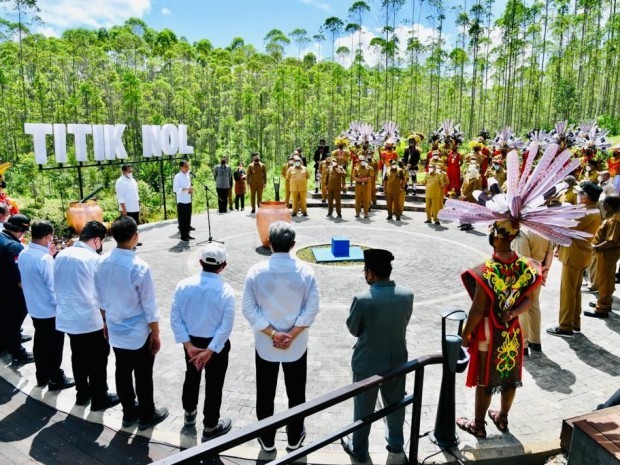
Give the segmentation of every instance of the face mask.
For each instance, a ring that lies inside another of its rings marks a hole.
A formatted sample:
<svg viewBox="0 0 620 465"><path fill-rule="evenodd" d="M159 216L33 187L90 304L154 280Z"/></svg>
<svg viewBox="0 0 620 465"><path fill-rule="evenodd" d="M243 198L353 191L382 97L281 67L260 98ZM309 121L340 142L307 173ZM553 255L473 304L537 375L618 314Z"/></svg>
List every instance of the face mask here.
<svg viewBox="0 0 620 465"><path fill-rule="evenodd" d="M132 179L133 177L133 173L132 173L125 174L125 177L129 178L127 179Z"/></svg>
<svg viewBox="0 0 620 465"><path fill-rule="evenodd" d="M590 172L592 169L590 166L588 166L584 169L586 169L586 171Z"/></svg>
<svg viewBox="0 0 620 465"><path fill-rule="evenodd" d="M435 168L429 168L429 173L434 173L435 172Z"/></svg>
<svg viewBox="0 0 620 465"><path fill-rule="evenodd" d="M496 170L498 170L500 167L500 165L498 164L493 164L493 168Z"/></svg>
<svg viewBox="0 0 620 465"><path fill-rule="evenodd" d="M102 254L103 248L103 242L104 241L100 240L100 247L96 249L96 253L100 255Z"/></svg>
<svg viewBox="0 0 620 465"><path fill-rule="evenodd" d="M367 166L367 162L366 161L362 161L361 164L362 167L366 167Z"/></svg>
<svg viewBox="0 0 620 465"><path fill-rule="evenodd" d="M396 170L396 165L394 164L392 164L391 167L392 170Z"/></svg>
<svg viewBox="0 0 620 465"><path fill-rule="evenodd" d="M599 183L603 182L603 178L602 176L598 176L597 179L597 180Z"/></svg>
<svg viewBox="0 0 620 465"><path fill-rule="evenodd" d="M4 181L0 181L0 188L4 189L5 187L6 189L6 182Z"/></svg>
<svg viewBox="0 0 620 465"><path fill-rule="evenodd" d="M337 166L337 162L332 162L332 166L335 167Z"/></svg>
<svg viewBox="0 0 620 465"><path fill-rule="evenodd" d="M293 163L295 164L294 165L297 167L301 166L301 162L297 161Z"/></svg>

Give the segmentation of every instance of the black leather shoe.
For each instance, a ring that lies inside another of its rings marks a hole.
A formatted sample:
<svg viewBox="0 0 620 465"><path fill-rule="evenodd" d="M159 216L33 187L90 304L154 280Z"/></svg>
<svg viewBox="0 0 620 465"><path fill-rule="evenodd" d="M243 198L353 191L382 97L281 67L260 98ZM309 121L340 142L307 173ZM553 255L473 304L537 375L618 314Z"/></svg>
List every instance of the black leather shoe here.
<svg viewBox="0 0 620 465"><path fill-rule="evenodd" d="M352 440L348 437L343 437L345 438L341 438L340 442L342 447L345 452L360 462L364 462L369 458L367 453L363 456L359 456L354 452L352 444Z"/></svg>
<svg viewBox="0 0 620 465"><path fill-rule="evenodd" d="M596 308L596 303L594 302L589 302L588 305L593 308Z"/></svg>
<svg viewBox="0 0 620 465"><path fill-rule="evenodd" d="M75 386L75 380L63 374L61 379L54 381L49 380L48 387L49 391L53 391L65 389Z"/></svg>
<svg viewBox="0 0 620 465"><path fill-rule="evenodd" d="M12 357L12 366L20 366L31 363L34 363L34 359L33 354L24 350L17 356Z"/></svg>
<svg viewBox="0 0 620 465"><path fill-rule="evenodd" d="M86 406L90 403L91 399L91 396L89 395L83 395L77 394L76 399L76 405L81 406Z"/></svg>
<svg viewBox="0 0 620 465"><path fill-rule="evenodd" d="M588 310L584 311L584 315L590 317L602 319L606 319L609 318L609 312L588 311L587 311Z"/></svg>
<svg viewBox="0 0 620 465"><path fill-rule="evenodd" d="M23 343L28 342L32 340L32 336L28 335L21 334L21 343Z"/></svg>
<svg viewBox="0 0 620 465"><path fill-rule="evenodd" d="M194 231L197 229L192 226L190 226L189 229L190 231Z"/></svg>
<svg viewBox="0 0 620 465"><path fill-rule="evenodd" d="M214 430L208 432L205 430L202 435L202 443L207 441L223 435L229 432L232 426L232 422L230 418L226 417L220 419L217 425Z"/></svg>
<svg viewBox="0 0 620 465"><path fill-rule="evenodd" d="M163 421L169 414L168 409L164 408L159 409L155 409L153 416L149 420L145 421L138 421L138 429L141 431L148 429Z"/></svg>
<svg viewBox="0 0 620 465"><path fill-rule="evenodd" d="M115 406L119 404L120 400L118 396L114 393L107 393L103 399L97 400L93 400L91 406L91 411L99 411L107 409Z"/></svg>
<svg viewBox="0 0 620 465"><path fill-rule="evenodd" d="M191 236L188 236L187 239L191 240L195 240L195 238Z"/></svg>
<svg viewBox="0 0 620 465"><path fill-rule="evenodd" d="M529 342L529 348L534 352L540 352L542 351L542 347L540 343L535 343Z"/></svg>

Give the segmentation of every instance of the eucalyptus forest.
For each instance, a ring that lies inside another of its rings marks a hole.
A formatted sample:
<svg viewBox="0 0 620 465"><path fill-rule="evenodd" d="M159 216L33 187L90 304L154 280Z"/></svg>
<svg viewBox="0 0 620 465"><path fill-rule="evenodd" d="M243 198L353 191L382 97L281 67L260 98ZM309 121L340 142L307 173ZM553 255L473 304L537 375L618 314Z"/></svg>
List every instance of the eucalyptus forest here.
<svg viewBox="0 0 620 465"><path fill-rule="evenodd" d="M320 136L331 141L355 119L380 127L384 121L396 121L403 134L413 130L428 134L448 118L460 123L467 137L473 137L484 127L493 135L503 126L511 126L520 136L533 128L550 129L557 120L579 121L593 118L614 134L620 133L620 82L619 75L620 18L616 0L508 0L500 15L493 15L494 0L447 2L443 0L385 0L352 2L346 17L327 17L318 30L270 30L261 45L245 43L241 30L226 48L215 48L207 36L191 44L178 31L153 29L136 17L109 28L65 30L60 39L31 32L39 21L37 0L0 0L10 14L0 21L0 160L17 163L32 151L32 139L24 135L24 122L128 124L124 139L130 156L142 154L140 132L141 124L186 124L198 159L210 166L221 154L248 161L251 151L259 151L270 166L281 162L298 145L310 153ZM369 48L362 46L362 32L370 23L382 25L369 47L382 58L372 65L367 62ZM433 27L431 38L420 37L420 22ZM318 45L318 53L304 53L312 45Z"/></svg>

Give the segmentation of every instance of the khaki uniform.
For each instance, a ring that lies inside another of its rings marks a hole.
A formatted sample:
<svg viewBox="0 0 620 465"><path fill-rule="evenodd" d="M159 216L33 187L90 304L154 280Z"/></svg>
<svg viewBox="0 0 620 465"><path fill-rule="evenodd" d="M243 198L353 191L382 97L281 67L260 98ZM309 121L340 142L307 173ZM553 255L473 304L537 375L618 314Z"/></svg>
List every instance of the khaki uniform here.
<svg viewBox="0 0 620 465"><path fill-rule="evenodd" d="M328 188L326 178L331 163L331 159L325 159L320 162L321 186L322 202L326 202L328 195Z"/></svg>
<svg viewBox="0 0 620 465"><path fill-rule="evenodd" d="M307 193L307 184L310 174L306 167L302 165L301 166L289 168L286 175L286 179L290 182L290 190L292 198L292 211L295 216L300 209L303 215L307 215L306 199Z"/></svg>
<svg viewBox="0 0 620 465"><path fill-rule="evenodd" d="M384 189L386 196L386 201L388 214L388 218L391 218L393 214L399 219L401 214L400 205L400 195L404 185L404 174L402 169L398 167L394 170L390 166L387 170L383 180Z"/></svg>
<svg viewBox="0 0 620 465"><path fill-rule="evenodd" d="M346 179L346 173L340 165L335 166L337 167L329 166L326 173L325 187L327 191L328 209L328 215L333 214L334 203L335 201L336 212L338 216L341 216L341 190L343 179Z"/></svg>
<svg viewBox="0 0 620 465"><path fill-rule="evenodd" d="M347 172L347 167L350 157L350 151L343 149L337 149L332 152L332 159L337 160L338 164ZM346 175L342 182L342 190L344 191L346 186Z"/></svg>
<svg viewBox="0 0 620 465"><path fill-rule="evenodd" d="M352 169L352 179L355 183L355 205L356 217L359 216L362 205L363 205L364 213L365 217L368 217L370 207L371 189L371 184L375 176L373 168L369 166L364 167L359 164Z"/></svg>
<svg viewBox="0 0 620 465"><path fill-rule="evenodd" d="M261 162L257 163L253 162L247 166L247 181L250 188L250 197L252 209L253 211L256 205L260 206L262 199L262 193L267 181L267 170L266 165Z"/></svg>
<svg viewBox="0 0 620 465"><path fill-rule="evenodd" d="M575 186L568 188L562 196L561 198L561 202L564 203L568 203L574 205L578 204L577 203L577 191L575 187Z"/></svg>
<svg viewBox="0 0 620 465"><path fill-rule="evenodd" d="M476 203L476 200L472 193L477 190L481 190L482 186L481 177L471 179L465 178L461 187L461 200L473 203Z"/></svg>
<svg viewBox="0 0 620 465"><path fill-rule="evenodd" d="M549 253L553 254L553 244L546 239L528 230L521 230L520 234L514 239L511 245L512 250L516 251L519 255L530 258L542 264ZM519 321L523 334L524 341L539 344L541 343L541 313L539 297L542 286L538 286L532 293L532 304L530 308L526 313L519 315Z"/></svg>
<svg viewBox="0 0 620 465"><path fill-rule="evenodd" d="M426 193L425 195L426 199L425 210L426 208L427 221L432 221L437 222L438 220L437 216L439 211L443 208L444 188L447 184L446 176L441 172L436 171L433 173L427 173L426 178Z"/></svg>
<svg viewBox="0 0 620 465"><path fill-rule="evenodd" d="M612 248L604 249L594 249L594 255L596 258L596 272L599 295L596 305L596 312L605 313L610 313L612 306L612 298L615 287L615 279L616 265L620 257L620 212L616 212L603 220L595 235L592 243L596 245L606 241L616 245Z"/></svg>
<svg viewBox="0 0 620 465"><path fill-rule="evenodd" d="M281 177L285 179L285 203L287 207L289 206L290 198L290 183L288 179L286 179L286 175L288 170L293 165L288 163L283 164L282 166L281 173Z"/></svg>
<svg viewBox="0 0 620 465"><path fill-rule="evenodd" d="M375 159L370 159L368 162L368 166L372 167L374 172L373 178L371 184L370 192L369 192L371 199L372 203L376 205L376 200L377 186L376 182L379 175L380 177L379 168L379 162Z"/></svg>
<svg viewBox="0 0 620 465"><path fill-rule="evenodd" d="M560 329L566 331L581 330L581 289L583 274L591 261L592 247L590 238L583 240L573 240L569 247L559 247L559 261L563 264L560 291L560 300L559 323ZM596 212L580 219L575 229L579 231L585 231L594 235L601 223L600 213Z"/></svg>
<svg viewBox="0 0 620 465"><path fill-rule="evenodd" d="M497 170L495 170L491 167L489 167L486 172L485 175L486 178L494 177L498 182L500 189L502 189L507 179L507 174L505 170L501 167Z"/></svg>
<svg viewBox="0 0 620 465"><path fill-rule="evenodd" d="M353 172L356 166L358 166L359 162L359 153L362 153L363 151L360 146L360 148L358 149L351 149L350 152L351 169L350 176L350 185L353 186L354 182L354 176Z"/></svg>

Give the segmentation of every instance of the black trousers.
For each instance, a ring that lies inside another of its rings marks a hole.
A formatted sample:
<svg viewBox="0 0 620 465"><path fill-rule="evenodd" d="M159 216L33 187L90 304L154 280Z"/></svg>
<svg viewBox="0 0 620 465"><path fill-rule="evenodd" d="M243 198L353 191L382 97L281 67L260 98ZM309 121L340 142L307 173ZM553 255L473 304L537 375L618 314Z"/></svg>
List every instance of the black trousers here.
<svg viewBox="0 0 620 465"><path fill-rule="evenodd" d="M23 298L23 293L13 298L5 296L0 297L0 348L5 350L14 357L21 356L25 350L21 343L21 327L27 314L25 302ZM18 289L13 292L22 293L21 289Z"/></svg>
<svg viewBox="0 0 620 465"><path fill-rule="evenodd" d="M62 361L64 342L64 333L56 330L55 325L55 317L42 319L31 317L35 331L33 345L33 353L35 361L37 384L45 384L50 381L55 382L62 382L64 371L60 368Z"/></svg>
<svg viewBox="0 0 620 465"><path fill-rule="evenodd" d="M115 376L117 393L121 401L124 413L131 413L135 412L137 394L139 419L140 422L147 422L151 420L154 414L153 385L153 366L155 357L151 353L149 348L150 334L141 348L135 350L116 348L114 350L116 357L116 371ZM133 380L135 376L135 391Z"/></svg>
<svg viewBox="0 0 620 465"><path fill-rule="evenodd" d="M139 220L139 216L140 212L138 211L136 212L127 212L127 216L128 216L134 219L136 223L137 224L139 225L140 224Z"/></svg>
<svg viewBox="0 0 620 465"><path fill-rule="evenodd" d="M95 403L104 401L108 391L107 378L107 364L110 351L110 346L104 335L103 329L93 332L81 334L69 334L70 344L72 352L72 368L75 381L78 400L87 399L91 397Z"/></svg>
<svg viewBox="0 0 620 465"><path fill-rule="evenodd" d="M205 396L203 409L204 421L204 426L208 428L216 427L219 421L223 386L228 365L229 355L231 345L228 340L220 353L213 353L209 361L204 367L205 387ZM201 378L201 374L189 360L189 356L184 347L186 366L186 370L182 396L183 410L191 412L197 408ZM193 345L199 348L207 348L213 338L207 338L195 337L190 335L190 340Z"/></svg>
<svg viewBox="0 0 620 465"><path fill-rule="evenodd" d="M257 417L259 421L274 414L274 403L280 362L270 362L263 359L255 352L256 368L257 401L256 406ZM281 362L284 374L285 386L290 408L306 402L305 393L307 374L307 352L304 352L301 358L293 362ZM288 443L293 444L298 442L304 430L304 419L300 418L287 424ZM262 439L267 444L274 444L276 429L263 432Z"/></svg>
<svg viewBox="0 0 620 465"><path fill-rule="evenodd" d="M187 239L189 235L190 230L192 210L192 206L191 202L187 204L177 203L178 224L181 235L181 239Z"/></svg>
<svg viewBox="0 0 620 465"><path fill-rule="evenodd" d="M244 204L245 194L237 194L235 198L235 207L238 211L239 208L243 209L244 208Z"/></svg>
<svg viewBox="0 0 620 465"><path fill-rule="evenodd" d="M220 188L216 188L217 195L218 199L218 211L221 213L225 213L227 210L228 198L228 194L229 190L227 187L226 189Z"/></svg>

